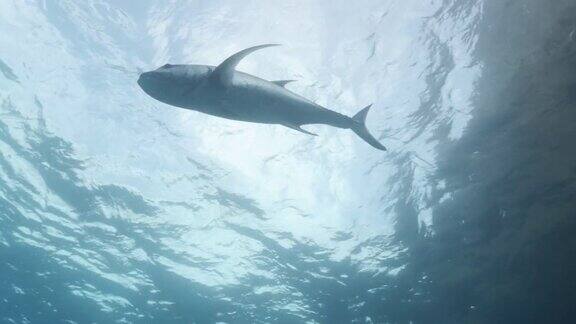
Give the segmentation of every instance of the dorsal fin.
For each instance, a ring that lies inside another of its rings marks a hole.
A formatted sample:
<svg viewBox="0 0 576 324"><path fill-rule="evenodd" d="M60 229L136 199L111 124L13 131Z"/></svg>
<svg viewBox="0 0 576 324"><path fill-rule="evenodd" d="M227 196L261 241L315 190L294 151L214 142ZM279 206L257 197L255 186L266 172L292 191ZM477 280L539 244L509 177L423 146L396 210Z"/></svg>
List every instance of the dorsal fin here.
<svg viewBox="0 0 576 324"><path fill-rule="evenodd" d="M268 47L274 46L278 46L280 44L265 44L248 48L238 52L229 57L216 67L211 76L213 80L214 80L223 85L227 85L231 83L233 73L235 68L241 60L249 54L257 50Z"/></svg>
<svg viewBox="0 0 576 324"><path fill-rule="evenodd" d="M275 81L271 81L271 82L276 84L282 87L285 87L286 85L287 84L295 81L297 80L279 80Z"/></svg>

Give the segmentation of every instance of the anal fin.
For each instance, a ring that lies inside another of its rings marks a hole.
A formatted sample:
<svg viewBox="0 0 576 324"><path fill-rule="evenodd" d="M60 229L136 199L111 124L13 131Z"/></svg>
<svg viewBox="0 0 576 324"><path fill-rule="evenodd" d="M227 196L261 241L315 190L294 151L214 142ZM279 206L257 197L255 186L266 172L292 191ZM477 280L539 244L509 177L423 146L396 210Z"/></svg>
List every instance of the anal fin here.
<svg viewBox="0 0 576 324"><path fill-rule="evenodd" d="M301 125L296 125L284 124L284 126L285 126L303 133L314 136L318 136L317 134L310 132L301 128Z"/></svg>

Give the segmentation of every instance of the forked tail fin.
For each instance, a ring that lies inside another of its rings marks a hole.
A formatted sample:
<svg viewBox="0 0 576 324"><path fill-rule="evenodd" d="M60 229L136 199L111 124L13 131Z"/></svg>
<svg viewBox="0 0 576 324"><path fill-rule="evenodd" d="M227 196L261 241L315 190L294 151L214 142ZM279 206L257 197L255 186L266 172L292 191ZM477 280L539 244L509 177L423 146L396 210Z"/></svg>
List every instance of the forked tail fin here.
<svg viewBox="0 0 576 324"><path fill-rule="evenodd" d="M385 151L386 149L378 140L371 135L366 127L365 123L367 114L369 110L372 105L370 104L361 110L356 114L352 118L354 122L353 126L351 128L356 134L369 144L375 148L381 150Z"/></svg>

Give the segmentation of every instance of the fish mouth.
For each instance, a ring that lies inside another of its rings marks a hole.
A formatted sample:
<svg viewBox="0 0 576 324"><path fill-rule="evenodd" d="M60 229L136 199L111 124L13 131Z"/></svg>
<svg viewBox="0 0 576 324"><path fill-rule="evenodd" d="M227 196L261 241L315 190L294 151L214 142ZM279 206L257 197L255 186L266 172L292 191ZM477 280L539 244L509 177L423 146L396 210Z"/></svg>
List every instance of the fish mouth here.
<svg viewBox="0 0 576 324"><path fill-rule="evenodd" d="M156 79L153 74L153 73L148 72L144 72L139 75L137 82L141 89L148 93L150 89L154 88L154 84L156 80Z"/></svg>
<svg viewBox="0 0 576 324"><path fill-rule="evenodd" d="M141 85L145 82L151 80L152 78L151 74L148 72L143 72L145 73L141 73L138 78L137 83Z"/></svg>

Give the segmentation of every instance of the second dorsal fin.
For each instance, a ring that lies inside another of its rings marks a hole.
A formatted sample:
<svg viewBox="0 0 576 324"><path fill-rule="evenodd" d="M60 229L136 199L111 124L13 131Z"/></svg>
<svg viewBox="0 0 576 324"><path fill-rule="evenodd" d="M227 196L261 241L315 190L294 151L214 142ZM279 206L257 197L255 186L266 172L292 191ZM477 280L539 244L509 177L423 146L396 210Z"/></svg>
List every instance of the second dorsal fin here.
<svg viewBox="0 0 576 324"><path fill-rule="evenodd" d="M236 67L241 60L249 54L257 50L268 47L274 46L278 46L280 44L265 44L251 47L238 52L229 57L214 69L211 76L213 80L223 85L227 85L231 82L235 67Z"/></svg>
<svg viewBox="0 0 576 324"><path fill-rule="evenodd" d="M279 80L275 81L270 81L273 83L278 85L285 88L286 84L296 81L297 80Z"/></svg>

